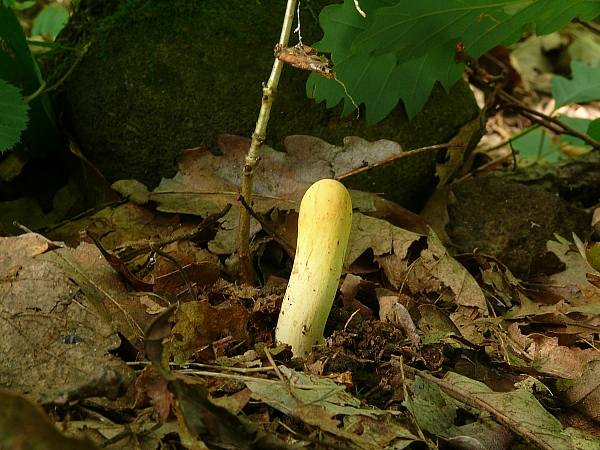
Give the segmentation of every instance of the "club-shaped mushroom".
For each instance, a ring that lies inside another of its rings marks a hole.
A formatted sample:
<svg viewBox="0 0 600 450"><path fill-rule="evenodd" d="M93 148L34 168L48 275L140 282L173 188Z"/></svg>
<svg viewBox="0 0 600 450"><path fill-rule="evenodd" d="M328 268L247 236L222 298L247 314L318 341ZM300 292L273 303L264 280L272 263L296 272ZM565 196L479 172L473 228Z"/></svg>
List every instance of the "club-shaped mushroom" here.
<svg viewBox="0 0 600 450"><path fill-rule="evenodd" d="M276 330L276 340L278 344L289 344L295 357L305 357L311 352L312 346L324 342L323 333L337 290L344 260L352 223L352 207L350 195L344 186L336 180L325 179L316 182L309 188L302 199L299 212L297 248L292 271L281 309Z"/></svg>

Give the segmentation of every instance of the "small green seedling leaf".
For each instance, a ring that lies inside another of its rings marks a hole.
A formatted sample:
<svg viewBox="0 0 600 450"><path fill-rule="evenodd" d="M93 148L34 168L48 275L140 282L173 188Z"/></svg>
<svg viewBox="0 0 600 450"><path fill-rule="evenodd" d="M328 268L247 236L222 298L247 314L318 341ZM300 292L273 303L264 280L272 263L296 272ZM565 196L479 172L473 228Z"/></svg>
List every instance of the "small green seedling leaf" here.
<svg viewBox="0 0 600 450"><path fill-rule="evenodd" d="M549 135L540 129L534 129L522 135L513 141L513 148L518 151L522 158L538 160L541 159L552 161L557 160L560 155L552 146L551 139Z"/></svg>
<svg viewBox="0 0 600 450"><path fill-rule="evenodd" d="M37 16L31 31L31 36L37 36L43 34L56 37L66 24L69 18L69 14L68 9L61 5L49 5L40 12Z"/></svg>
<svg viewBox="0 0 600 450"><path fill-rule="evenodd" d="M559 118L564 124L570 127L583 134L587 134L586 133L592 120L580 118L575 118L563 115L560 115ZM578 138L577 137L565 134L561 134L560 139L559 146L563 145L567 145L575 147L580 147L583 152L592 148L589 144Z"/></svg>
<svg viewBox="0 0 600 450"><path fill-rule="evenodd" d="M570 66L574 77L570 80L560 76L554 76L551 80L552 93L556 103L556 109L571 103L582 103L600 99L600 64L595 69L581 62L573 61Z"/></svg>
<svg viewBox="0 0 600 450"><path fill-rule="evenodd" d="M0 80L0 153L11 149L20 140L21 134L26 128L29 119L27 112L29 107L24 101L18 89L14 86L1 79Z"/></svg>

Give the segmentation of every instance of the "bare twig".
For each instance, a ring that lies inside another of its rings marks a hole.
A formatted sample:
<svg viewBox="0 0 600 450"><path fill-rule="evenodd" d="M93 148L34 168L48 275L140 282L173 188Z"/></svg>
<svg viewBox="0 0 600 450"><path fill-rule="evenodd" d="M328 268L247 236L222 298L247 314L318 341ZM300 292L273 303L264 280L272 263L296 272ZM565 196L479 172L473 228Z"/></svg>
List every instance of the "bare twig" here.
<svg viewBox="0 0 600 450"><path fill-rule="evenodd" d="M151 250L161 256L169 260L175 264L187 286L193 301L197 301L197 297L190 280L185 271L181 265L178 260L171 255L163 251L157 246L151 243L150 246Z"/></svg>
<svg viewBox="0 0 600 450"><path fill-rule="evenodd" d="M499 91L498 94L503 100L510 102L504 106L518 111L528 118L539 124L544 126L554 132L561 134L567 134L579 138L597 150L600 149L600 143L589 136L585 134L581 133L554 117L549 116L526 106L513 97L503 91Z"/></svg>
<svg viewBox="0 0 600 450"><path fill-rule="evenodd" d="M227 214L233 205L227 204L220 212L207 216L195 229L188 233L173 237L170 237L150 243L150 242L144 244L140 246L129 246L125 248L114 251L122 261L130 261L136 257L147 253L151 251L150 244L160 248L161 248L174 242L187 241L192 240L202 232L214 224L218 220Z"/></svg>
<svg viewBox="0 0 600 450"><path fill-rule="evenodd" d="M61 85L62 85L71 74L75 68L81 61L83 57L88 51L91 44L91 41L84 45L84 46L79 53L75 61L71 66L64 76L53 85L41 91L41 95L46 94L57 89Z"/></svg>
<svg viewBox="0 0 600 450"><path fill-rule="evenodd" d="M260 152L266 136L266 131L271 109L284 63L275 57L270 77L263 89L261 108L250 147L245 158L241 194L248 204L252 205L253 183L255 170L260 160ZM250 214L246 208L240 208L240 214L237 247L238 256L244 282L251 285L256 284L257 278L250 260L249 238L250 224ZM297 2L293 0L288 0L282 27L279 43L282 47L287 47Z"/></svg>
<svg viewBox="0 0 600 450"><path fill-rule="evenodd" d="M300 406L303 402L296 394L293 390L290 385L289 379L283 376L283 375L277 366L270 352L270 348L265 348L265 354L275 372L290 395Z"/></svg>
<svg viewBox="0 0 600 450"><path fill-rule="evenodd" d="M580 24L580 25L596 34L596 35L600 35L600 29L590 23L581 21L578 17L577 17L572 20L572 22Z"/></svg>
<svg viewBox="0 0 600 450"><path fill-rule="evenodd" d="M250 205L248 205L244 198L240 195L238 199L244 208L246 208L251 216L259 222L264 231L276 241L290 257L295 258L295 248L290 244L282 237L278 234L276 230L271 226L261 217L254 211Z"/></svg>
<svg viewBox="0 0 600 450"><path fill-rule="evenodd" d="M18 228L25 232L26 233L34 233L34 231L33 231L17 221L13 221L13 226Z"/></svg>
<svg viewBox="0 0 600 450"><path fill-rule="evenodd" d="M410 153L410 155L414 155L416 153L426 152L431 150L448 148L449 147L457 147L466 146L466 143L452 143L448 143L436 144L435 145L427 146L401 153L393 156L385 160L374 163L368 166L362 167L337 177L336 176L336 180L340 181L349 177L388 163L395 160L400 158L405 157Z"/></svg>
<svg viewBox="0 0 600 450"><path fill-rule="evenodd" d="M579 138L591 146L596 150L600 149L600 142L599 142L567 125L555 117L552 117L528 107L502 89L495 89L492 98L496 96L500 97L505 103L504 107L512 109L519 112L525 117L541 125L558 134L567 134ZM490 87L494 87L499 78L490 75L483 69L479 65L478 61L466 53L464 44L460 41L455 48L455 63L464 62L475 77Z"/></svg>

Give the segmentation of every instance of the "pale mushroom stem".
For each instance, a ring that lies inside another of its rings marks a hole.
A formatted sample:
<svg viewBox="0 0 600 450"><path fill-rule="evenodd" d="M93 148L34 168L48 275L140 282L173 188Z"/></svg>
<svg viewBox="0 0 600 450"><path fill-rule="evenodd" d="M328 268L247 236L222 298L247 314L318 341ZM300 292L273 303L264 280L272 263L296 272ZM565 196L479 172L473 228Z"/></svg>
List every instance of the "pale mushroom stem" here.
<svg viewBox="0 0 600 450"><path fill-rule="evenodd" d="M305 357L311 352L312 346L324 342L323 333L337 290L341 274L352 223L352 206L349 193L340 182L330 179L325 179L316 182L307 190L300 205L298 225L298 236L296 254L292 271L284 298L276 330L276 342L291 345L294 356Z"/></svg>

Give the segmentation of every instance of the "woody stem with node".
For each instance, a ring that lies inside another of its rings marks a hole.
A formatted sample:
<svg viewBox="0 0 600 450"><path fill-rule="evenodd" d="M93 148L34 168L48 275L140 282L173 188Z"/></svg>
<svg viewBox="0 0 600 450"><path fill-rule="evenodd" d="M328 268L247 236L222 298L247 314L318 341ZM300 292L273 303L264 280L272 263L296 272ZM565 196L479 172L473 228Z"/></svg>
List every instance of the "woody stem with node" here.
<svg viewBox="0 0 600 450"><path fill-rule="evenodd" d="M267 83L263 87L261 107L249 150L246 155L243 171L241 195L250 206L252 204L253 184L255 170L260 160L260 151L266 137L266 130L272 105L277 89L283 64L279 59L275 58L270 76ZM246 208L240 208L239 224L237 240L237 249L242 275L245 283L255 285L256 281L256 276L250 260L249 236L250 228L250 214ZM279 44L283 47L287 46L291 32L297 0L288 0L280 37Z"/></svg>

